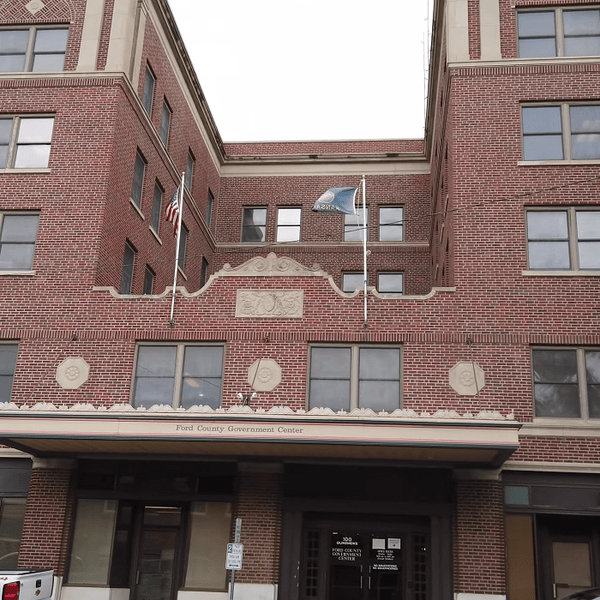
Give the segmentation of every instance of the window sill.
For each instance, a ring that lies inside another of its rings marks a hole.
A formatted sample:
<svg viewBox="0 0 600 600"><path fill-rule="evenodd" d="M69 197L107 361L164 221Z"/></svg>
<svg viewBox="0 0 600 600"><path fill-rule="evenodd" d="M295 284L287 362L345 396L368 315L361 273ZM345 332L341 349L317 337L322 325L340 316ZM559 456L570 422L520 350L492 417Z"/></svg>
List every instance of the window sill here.
<svg viewBox="0 0 600 600"><path fill-rule="evenodd" d="M36 272L33 270L0 270L0 276L35 276Z"/></svg>
<svg viewBox="0 0 600 600"><path fill-rule="evenodd" d="M43 174L51 173L51 168L7 168L5 169L0 169L0 174L36 174L45 173Z"/></svg>
<svg viewBox="0 0 600 600"><path fill-rule="evenodd" d="M518 166L563 166L586 165L600 165L600 159L578 160L554 159L552 160L542 160L520 161L516 162Z"/></svg>
<svg viewBox="0 0 600 600"><path fill-rule="evenodd" d="M531 276L560 277L596 277L600 276L600 270L527 270L522 272L522 276Z"/></svg>
<svg viewBox="0 0 600 600"><path fill-rule="evenodd" d="M151 233L155 238L160 245L163 245L163 243L158 234L151 226L149 229Z"/></svg>
<svg viewBox="0 0 600 600"><path fill-rule="evenodd" d="M133 199L130 198L129 200L131 205L136 211L142 219L143 220L145 220L145 218L140 208L140 207L137 206L133 200Z"/></svg>
<svg viewBox="0 0 600 600"><path fill-rule="evenodd" d="M524 423L519 435L533 436L572 437L600 437L600 420L588 420L575 418L571 419L561 418L534 418L533 423Z"/></svg>

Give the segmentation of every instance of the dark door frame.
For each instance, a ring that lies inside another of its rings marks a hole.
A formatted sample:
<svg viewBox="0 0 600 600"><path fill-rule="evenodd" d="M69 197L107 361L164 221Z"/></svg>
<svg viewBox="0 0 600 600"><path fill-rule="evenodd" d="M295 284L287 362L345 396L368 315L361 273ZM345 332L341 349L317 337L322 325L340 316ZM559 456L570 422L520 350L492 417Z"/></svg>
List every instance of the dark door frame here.
<svg viewBox="0 0 600 600"><path fill-rule="evenodd" d="M287 600L299 600L301 587L302 537L307 520L316 514L338 523L346 517L358 525L362 522L383 522L382 518L388 519L392 529L394 522L406 521L415 516L420 516L427 519L429 526L431 589L430 598L437 600L453 600L452 519L452 507L445 505L388 503L340 502L295 500L288 499L284 504L282 531L281 560L279 598Z"/></svg>

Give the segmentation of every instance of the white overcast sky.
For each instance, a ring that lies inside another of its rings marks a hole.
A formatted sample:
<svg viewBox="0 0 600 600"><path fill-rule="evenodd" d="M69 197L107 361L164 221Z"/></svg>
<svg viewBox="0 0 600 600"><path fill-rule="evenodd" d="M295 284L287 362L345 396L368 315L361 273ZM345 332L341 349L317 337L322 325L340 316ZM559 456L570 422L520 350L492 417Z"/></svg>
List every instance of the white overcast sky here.
<svg viewBox="0 0 600 600"><path fill-rule="evenodd" d="M432 8L433 0L168 0L222 138L226 141L422 138L424 123L424 50L428 23L427 10Z"/></svg>

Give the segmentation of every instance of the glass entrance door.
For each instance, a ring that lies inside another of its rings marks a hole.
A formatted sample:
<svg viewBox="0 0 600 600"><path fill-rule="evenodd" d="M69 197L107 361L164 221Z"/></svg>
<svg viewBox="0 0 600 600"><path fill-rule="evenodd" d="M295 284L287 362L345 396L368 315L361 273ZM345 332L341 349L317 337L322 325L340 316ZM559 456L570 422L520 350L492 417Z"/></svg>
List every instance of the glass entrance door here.
<svg viewBox="0 0 600 600"><path fill-rule="evenodd" d="M349 528L319 527L305 529L304 539L304 571L301 598L306 600L429 600L429 574L428 535L425 527L420 528L411 524L395 528L382 526L378 523L366 529Z"/></svg>
<svg viewBox="0 0 600 600"><path fill-rule="evenodd" d="M137 566L134 589L132 596L133 600L172 600L173 594L175 569L181 520L181 507L145 506L137 558Z"/></svg>

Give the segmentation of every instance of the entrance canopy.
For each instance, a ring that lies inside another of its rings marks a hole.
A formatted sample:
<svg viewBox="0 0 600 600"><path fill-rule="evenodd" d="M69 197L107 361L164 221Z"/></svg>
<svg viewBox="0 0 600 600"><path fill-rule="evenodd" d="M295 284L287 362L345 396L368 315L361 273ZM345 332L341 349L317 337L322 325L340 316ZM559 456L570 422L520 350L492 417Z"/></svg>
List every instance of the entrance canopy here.
<svg viewBox="0 0 600 600"><path fill-rule="evenodd" d="M19 449L35 456L88 457L117 454L121 456L200 456L204 455L284 457L312 457L410 461L469 466L500 466L518 447L518 431L521 425L511 418L492 412L461 416L452 411L439 411L432 415L404 409L388 414L361 408L348 413L335 413L329 409L313 409L309 413L278 407L266 411L243 406L215 410L204 406L176 411L166 406L154 407L150 410L139 410L125 404L106 409L97 409L87 404L60 409L46 403L29 408L4 403L0 408L0 443Z"/></svg>

